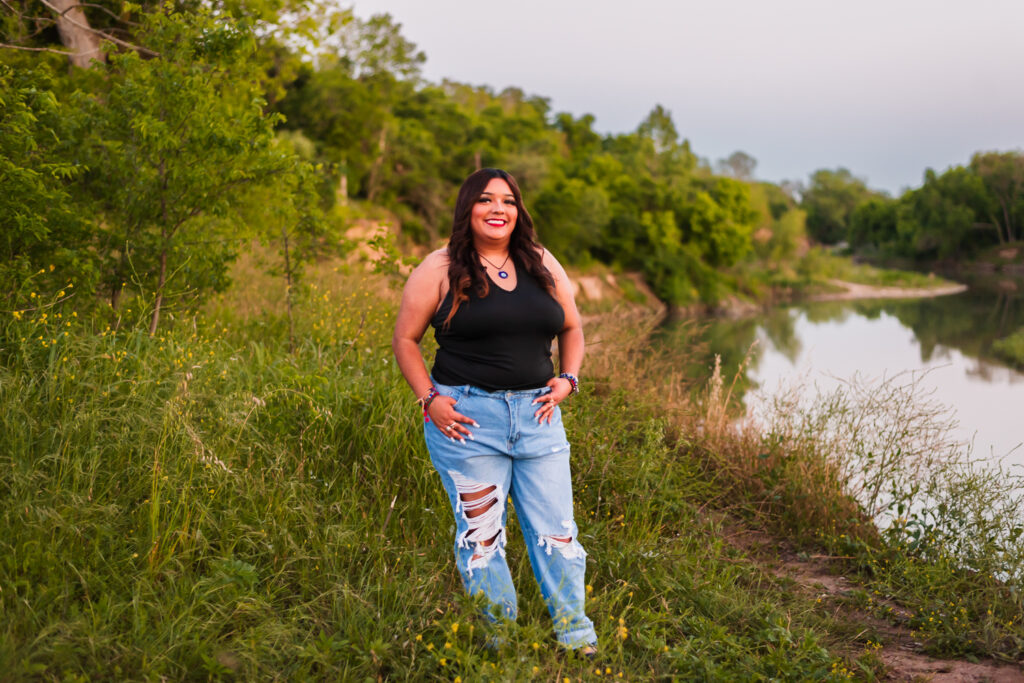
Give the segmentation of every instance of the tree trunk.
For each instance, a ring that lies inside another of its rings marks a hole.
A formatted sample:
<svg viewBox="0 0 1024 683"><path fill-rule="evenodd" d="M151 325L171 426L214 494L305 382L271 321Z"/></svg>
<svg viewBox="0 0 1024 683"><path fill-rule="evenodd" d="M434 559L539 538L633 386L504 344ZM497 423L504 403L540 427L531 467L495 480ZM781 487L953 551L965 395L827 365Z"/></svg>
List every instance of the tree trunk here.
<svg viewBox="0 0 1024 683"><path fill-rule="evenodd" d="M69 58L73 66L88 69L93 61L105 62L105 58L99 38L92 29L86 16L78 0L48 0L45 4L57 13L56 22L61 41L72 53Z"/></svg>
<svg viewBox="0 0 1024 683"><path fill-rule="evenodd" d="M1010 199L1000 198L1000 202L1005 222L1007 242L1011 242L1014 241L1013 226L1008 204L1012 200L1012 196Z"/></svg>
<svg viewBox="0 0 1024 683"><path fill-rule="evenodd" d="M385 124L381 130L378 143L378 154L373 163L369 174L368 185L367 200L373 202L378 189L377 187L380 168L383 164L387 147L387 125Z"/></svg>
<svg viewBox="0 0 1024 683"><path fill-rule="evenodd" d="M342 170L339 182L336 198L337 203L342 206L347 206L348 190L348 178L346 170Z"/></svg>

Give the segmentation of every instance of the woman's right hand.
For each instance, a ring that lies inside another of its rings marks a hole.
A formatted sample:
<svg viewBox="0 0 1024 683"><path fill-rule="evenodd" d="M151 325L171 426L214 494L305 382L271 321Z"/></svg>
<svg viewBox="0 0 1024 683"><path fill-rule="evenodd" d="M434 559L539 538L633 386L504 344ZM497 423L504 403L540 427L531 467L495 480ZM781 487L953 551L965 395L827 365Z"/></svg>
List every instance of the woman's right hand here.
<svg viewBox="0 0 1024 683"><path fill-rule="evenodd" d="M465 438L475 440L468 426L479 427L475 420L460 413L454 409L456 400L449 396L439 395L432 401L428 407L427 413L436 428L446 437L465 443Z"/></svg>

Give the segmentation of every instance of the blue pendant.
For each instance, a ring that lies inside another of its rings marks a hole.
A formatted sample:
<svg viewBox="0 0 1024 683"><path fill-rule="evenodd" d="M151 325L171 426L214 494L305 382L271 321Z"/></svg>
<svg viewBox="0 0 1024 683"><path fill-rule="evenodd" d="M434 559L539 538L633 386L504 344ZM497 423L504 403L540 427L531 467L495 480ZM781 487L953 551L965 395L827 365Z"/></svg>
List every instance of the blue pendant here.
<svg viewBox="0 0 1024 683"><path fill-rule="evenodd" d="M503 279L507 279L509 276L507 272L501 269L498 273L499 278Z"/></svg>

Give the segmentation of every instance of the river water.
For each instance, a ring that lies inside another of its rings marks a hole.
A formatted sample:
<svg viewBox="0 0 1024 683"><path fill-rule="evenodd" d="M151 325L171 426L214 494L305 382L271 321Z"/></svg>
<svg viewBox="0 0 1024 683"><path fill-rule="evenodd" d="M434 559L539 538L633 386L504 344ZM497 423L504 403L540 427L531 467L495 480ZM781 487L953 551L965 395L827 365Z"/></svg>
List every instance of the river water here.
<svg viewBox="0 0 1024 683"><path fill-rule="evenodd" d="M1024 375L992 355L991 343L1024 326L1024 282L1003 280L996 288L978 282L962 294L924 299L818 302L777 308L752 318L713 321L706 333L710 354L721 354L725 371L733 373L755 340L754 350L741 385L744 400L751 411L760 411L767 396L798 385L811 395L857 378L857 382L916 380L932 400L948 407L958 424L952 436L971 445L974 458L1003 459L1004 465L1024 465Z"/></svg>

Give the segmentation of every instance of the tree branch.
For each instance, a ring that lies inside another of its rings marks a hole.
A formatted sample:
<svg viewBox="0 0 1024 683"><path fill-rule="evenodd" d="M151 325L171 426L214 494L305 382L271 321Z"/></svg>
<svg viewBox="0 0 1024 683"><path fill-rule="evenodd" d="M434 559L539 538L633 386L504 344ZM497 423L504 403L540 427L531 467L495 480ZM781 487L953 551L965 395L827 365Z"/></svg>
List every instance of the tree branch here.
<svg viewBox="0 0 1024 683"><path fill-rule="evenodd" d="M43 47L29 47L13 45L12 44L0 43L0 48L12 49L25 51L38 52L47 52L67 56L72 55L76 53Z"/></svg>
<svg viewBox="0 0 1024 683"><path fill-rule="evenodd" d="M88 7L98 9L107 14L107 15L120 22L132 26L141 26L141 23L130 21L121 17L102 5L91 3L79 2L77 6L80 7ZM73 7L65 11L65 12L70 11Z"/></svg>
<svg viewBox="0 0 1024 683"><path fill-rule="evenodd" d="M77 8L81 8L81 5L76 4L63 11L56 7L48 0L38 0L44 5L70 24L80 29L87 31L103 38L123 47L155 57L161 56L160 54L146 48L127 42L105 32L93 28L86 23L84 24L64 15L65 13Z"/></svg>

